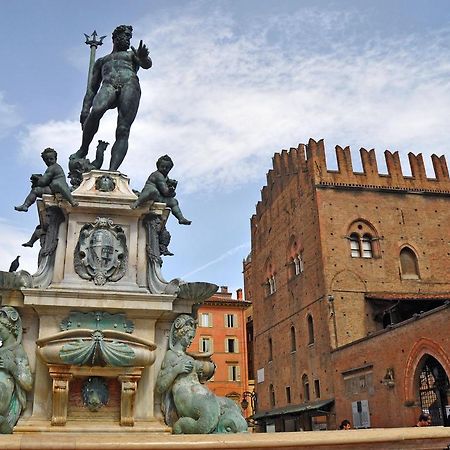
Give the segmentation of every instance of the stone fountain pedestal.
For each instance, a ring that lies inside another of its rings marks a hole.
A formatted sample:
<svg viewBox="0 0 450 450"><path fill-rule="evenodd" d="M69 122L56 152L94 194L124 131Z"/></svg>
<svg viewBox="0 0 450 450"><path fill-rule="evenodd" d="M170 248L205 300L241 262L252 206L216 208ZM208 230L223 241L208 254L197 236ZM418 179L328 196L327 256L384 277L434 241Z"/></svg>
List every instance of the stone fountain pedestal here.
<svg viewBox="0 0 450 450"><path fill-rule="evenodd" d="M97 431L130 428L136 431L169 432L161 417L159 401L154 397L155 378L167 347L168 335L172 321L179 313L192 313L193 305L212 295L218 287L207 283L185 283L177 279L167 282L161 274L161 234L170 211L163 203L149 203L132 210L131 205L137 198L129 186L129 178L118 172L92 171L84 175L83 183L72 193L79 205L75 208L56 196L46 194L38 204L41 227L47 231L41 242L38 271L30 277L20 277L25 287L3 291L2 303L16 307L21 314L25 331L23 341L34 376L34 387L26 408L14 431L77 431L94 426ZM97 411L91 411L83 403L82 392L83 382L90 377L103 377L109 388L109 402Z"/></svg>

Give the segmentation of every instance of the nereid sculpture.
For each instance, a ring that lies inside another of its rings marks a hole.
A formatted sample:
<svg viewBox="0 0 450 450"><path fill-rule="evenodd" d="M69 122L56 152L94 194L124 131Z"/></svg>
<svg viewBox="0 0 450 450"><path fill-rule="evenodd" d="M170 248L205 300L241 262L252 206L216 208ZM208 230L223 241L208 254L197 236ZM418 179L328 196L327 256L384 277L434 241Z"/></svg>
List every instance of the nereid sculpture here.
<svg viewBox="0 0 450 450"><path fill-rule="evenodd" d="M247 424L237 404L228 398L218 397L202 384L214 374L215 366L212 361L201 361L195 356L185 351L193 341L196 330L196 322L192 316L186 314L182 314L175 319L172 325L169 338L169 347L164 358L156 383L156 389L162 396L162 408L167 426L171 426L174 434L234 433L247 431Z"/></svg>
<svg viewBox="0 0 450 450"><path fill-rule="evenodd" d="M26 391L31 391L33 382L28 359L22 344L22 324L20 316L16 309L10 306L3 306L0 310L0 423L0 433L5 434L12 433L13 428L26 404Z"/></svg>

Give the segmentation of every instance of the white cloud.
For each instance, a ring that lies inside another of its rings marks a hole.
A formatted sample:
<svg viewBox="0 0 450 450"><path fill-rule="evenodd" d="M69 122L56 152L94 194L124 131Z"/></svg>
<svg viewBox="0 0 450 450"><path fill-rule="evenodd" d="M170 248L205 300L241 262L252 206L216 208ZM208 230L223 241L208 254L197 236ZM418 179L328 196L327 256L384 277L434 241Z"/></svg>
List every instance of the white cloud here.
<svg viewBox="0 0 450 450"><path fill-rule="evenodd" d="M400 40L375 37L363 43L351 30L351 24L358 19L350 13L327 13L307 8L289 16L273 16L269 19L256 18L245 27L239 26L222 10L203 15L195 11L173 18L143 19L135 31L135 45L141 37L149 46L154 63L153 69L139 72L143 94L139 113L131 132L129 152L121 170L133 175L133 185L139 188L153 169L158 155L169 153L175 161L174 176L182 180L184 191L194 191L219 185L224 189L256 179L269 168L270 158L275 151L307 141L309 137L325 138L329 152L335 144L344 145L375 147L380 152L388 148L401 151L405 159L407 151L422 152L426 158L433 152L441 154L447 151L447 121L450 116L450 55L442 43L450 38L448 29ZM81 136L79 124L75 120L32 125L23 140L24 152L36 152L36 147L54 146L65 157L77 149ZM94 142L100 138L113 142L116 117L115 111L104 118ZM379 167L384 165L379 156Z"/></svg>

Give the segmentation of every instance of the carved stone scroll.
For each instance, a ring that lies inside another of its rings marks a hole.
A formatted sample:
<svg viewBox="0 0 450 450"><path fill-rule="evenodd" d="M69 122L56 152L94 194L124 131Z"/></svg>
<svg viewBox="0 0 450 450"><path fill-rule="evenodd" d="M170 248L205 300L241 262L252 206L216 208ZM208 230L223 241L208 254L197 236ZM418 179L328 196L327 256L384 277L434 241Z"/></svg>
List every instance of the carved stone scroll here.
<svg viewBox="0 0 450 450"><path fill-rule="evenodd" d="M156 294L176 294L179 290L179 280L177 279L167 282L164 278L161 271L162 264L162 260L160 252L160 233L163 226L163 222L161 216L150 212L145 218L143 223L146 229L147 243L146 248L148 264L147 275L147 281L150 292Z"/></svg>
<svg viewBox="0 0 450 450"><path fill-rule="evenodd" d="M46 208L41 220L41 228L43 231L42 245L38 257L38 269L36 273L32 275L33 283L33 287L37 287L44 288L49 286L52 280L53 276L56 252L58 241L58 236L60 224L66 219L63 212L59 207L51 206Z"/></svg>

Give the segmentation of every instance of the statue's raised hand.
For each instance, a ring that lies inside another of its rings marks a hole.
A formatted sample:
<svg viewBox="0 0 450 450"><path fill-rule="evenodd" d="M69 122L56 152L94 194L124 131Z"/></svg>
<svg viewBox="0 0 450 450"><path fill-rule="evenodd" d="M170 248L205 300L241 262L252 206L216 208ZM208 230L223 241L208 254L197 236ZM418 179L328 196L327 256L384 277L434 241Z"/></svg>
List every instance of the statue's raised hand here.
<svg viewBox="0 0 450 450"><path fill-rule="evenodd" d="M141 39L138 48L136 49L132 46L131 45L131 49L138 60L142 60L143 61L149 58L149 51L147 47L143 42Z"/></svg>

